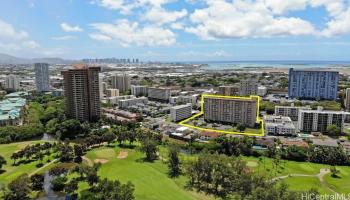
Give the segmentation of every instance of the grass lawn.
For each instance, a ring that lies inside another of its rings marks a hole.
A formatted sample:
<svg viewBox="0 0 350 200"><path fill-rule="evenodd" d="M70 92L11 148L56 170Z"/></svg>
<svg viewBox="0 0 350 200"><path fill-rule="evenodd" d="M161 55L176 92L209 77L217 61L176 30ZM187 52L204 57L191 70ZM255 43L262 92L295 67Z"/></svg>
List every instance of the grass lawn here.
<svg viewBox="0 0 350 200"><path fill-rule="evenodd" d="M311 163L309 162L299 162L283 160L280 161L280 165L281 167L277 170L273 169L273 160L269 158L264 157L263 156L261 161L259 161L259 158L253 157L244 157L243 155L242 159L248 162L247 164L248 166L253 168L257 171L258 169L261 172L272 173L274 177L275 176L281 176L291 174L307 174L314 175L319 173L321 168L329 168L330 166L328 165Z"/></svg>
<svg viewBox="0 0 350 200"><path fill-rule="evenodd" d="M333 178L330 174L325 175L324 179L329 187L338 192L339 193L350 193L350 167L344 166L336 167L336 169L340 171L337 178Z"/></svg>
<svg viewBox="0 0 350 200"><path fill-rule="evenodd" d="M194 192L189 191L184 188L186 181L186 177L183 176L176 179L169 178L167 174L167 166L163 161L159 160L152 163L147 162L143 162L144 154L135 149L122 149L118 147L113 148L107 147L102 147L89 151L86 156L86 157L93 161L96 159L105 159L109 161L102 165L98 173L102 178L117 179L124 183L131 181L135 186L135 193L136 199L151 200L178 200L202 199L204 200L213 198ZM122 159L116 158L121 150L129 152L127 158ZM79 190L87 188L87 183L79 183ZM164 150L163 148L161 155L163 156Z"/></svg>
<svg viewBox="0 0 350 200"><path fill-rule="evenodd" d="M323 186L317 177L289 177L283 180L285 183L289 185L289 189L297 191L306 191L311 189L312 188L318 189L318 191L322 194L332 194L333 192L328 189L324 186Z"/></svg>
<svg viewBox="0 0 350 200"><path fill-rule="evenodd" d="M36 164L40 163L38 162L40 161L36 161L26 164L22 164L18 166L12 166L13 160L10 159L12 153L22 149L26 146L42 142L39 140L35 140L37 141L28 141L15 143L7 144L1 144L0 147L0 155L1 155L6 159L7 163L8 164L4 165L2 169L6 171L0 174L0 186L4 186L8 184L9 182L13 180L18 176L24 173L30 174L30 173L35 171L37 169ZM43 164L45 164L48 158L47 155L43 160Z"/></svg>
<svg viewBox="0 0 350 200"><path fill-rule="evenodd" d="M350 167L344 166L335 167L339 170L338 178L331 177L330 173L324 176L324 186L317 177L289 177L283 180L288 184L290 189L293 190L303 191L308 190L312 188L317 188L321 194L322 193L332 194L333 192L329 190L326 186L339 193L350 193L350 189L349 185L350 181ZM264 158L259 162L259 158L253 157L242 157L243 160L247 161L247 166L253 169L257 172L270 174L272 178L286 175L291 174L302 174L315 175L319 173L322 168L328 169L331 167L329 165L319 164L307 162L299 162L283 160L281 163L282 168L277 170L273 169L272 164L272 159L268 158Z"/></svg>

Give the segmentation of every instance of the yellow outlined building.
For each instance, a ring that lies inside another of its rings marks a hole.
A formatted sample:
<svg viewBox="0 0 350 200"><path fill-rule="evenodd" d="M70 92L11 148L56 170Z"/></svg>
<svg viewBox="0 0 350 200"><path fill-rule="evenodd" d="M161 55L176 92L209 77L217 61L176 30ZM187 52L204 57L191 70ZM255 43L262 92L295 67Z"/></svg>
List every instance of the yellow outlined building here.
<svg viewBox="0 0 350 200"><path fill-rule="evenodd" d="M189 118L181 121L177 124L191 128L203 131L208 131L221 133L228 134L237 134L241 135L258 136L264 136L264 124L262 119L260 119L259 113L260 100L260 96L252 95L249 97L228 96L216 95L206 94L203 94L201 97L200 107L201 105L200 113L196 114ZM233 131L229 131L221 130L206 128L199 127L187 124L186 123L204 114L204 98L207 97L221 98L234 99L244 99L248 100L257 99L257 111L256 122L261 124L261 128L260 133L239 132Z"/></svg>

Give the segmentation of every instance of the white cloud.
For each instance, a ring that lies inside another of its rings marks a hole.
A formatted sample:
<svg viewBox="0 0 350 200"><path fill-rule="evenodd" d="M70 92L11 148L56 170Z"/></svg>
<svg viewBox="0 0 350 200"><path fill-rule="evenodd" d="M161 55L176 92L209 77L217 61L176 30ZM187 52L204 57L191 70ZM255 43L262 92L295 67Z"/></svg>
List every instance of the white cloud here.
<svg viewBox="0 0 350 200"><path fill-rule="evenodd" d="M174 23L173 23L169 26L173 29L178 30L184 29L184 24L180 22L176 22Z"/></svg>
<svg viewBox="0 0 350 200"><path fill-rule="evenodd" d="M327 27L322 31L322 35L329 37L336 35L338 35L350 33L350 6L347 10L341 13L333 19L327 23Z"/></svg>
<svg viewBox="0 0 350 200"><path fill-rule="evenodd" d="M228 2L224 0L207 0L208 6L209 7L195 10L195 12L191 14L190 18L195 26L189 27L186 30L191 33L195 34L203 39L237 38L256 37L287 36L292 35L296 36L301 35L310 35L315 33L316 31L311 23L300 18L290 17L274 16L271 10L267 8L263 1L249 1L237 0L233 2Z"/></svg>
<svg viewBox="0 0 350 200"><path fill-rule="evenodd" d="M62 36L52 37L53 40L56 40L61 41L74 39L76 37L69 35L64 35L66 36Z"/></svg>
<svg viewBox="0 0 350 200"><path fill-rule="evenodd" d="M61 23L60 25L63 31L68 32L81 32L84 30L82 29L77 25L77 26L68 25L70 24L63 22L65 23Z"/></svg>
<svg viewBox="0 0 350 200"><path fill-rule="evenodd" d="M187 10L185 9L180 10L182 11L168 11L162 8L156 7L154 7L145 14L144 19L157 24L160 25L177 21L177 20L182 18L186 16L187 14Z"/></svg>
<svg viewBox="0 0 350 200"><path fill-rule="evenodd" d="M170 30L155 26L150 25L148 26L140 27L138 23L134 22L135 23L130 23L129 21L124 19L125 20L120 20L113 24L105 23L97 23L90 25L99 32L93 34L89 36L94 39L101 40L105 40L108 38L118 41L121 45L126 46L133 44L140 46L168 46L176 43L176 35Z"/></svg>
<svg viewBox="0 0 350 200"><path fill-rule="evenodd" d="M20 39L24 39L28 38L28 36L27 32L20 30L22 31L16 31L14 27L10 24L4 21L0 20L0 38L7 39L13 39L17 40Z"/></svg>
<svg viewBox="0 0 350 200"><path fill-rule="evenodd" d="M94 33L89 35L90 37L90 38L101 41L107 41L112 40L112 38L106 35L98 33Z"/></svg>

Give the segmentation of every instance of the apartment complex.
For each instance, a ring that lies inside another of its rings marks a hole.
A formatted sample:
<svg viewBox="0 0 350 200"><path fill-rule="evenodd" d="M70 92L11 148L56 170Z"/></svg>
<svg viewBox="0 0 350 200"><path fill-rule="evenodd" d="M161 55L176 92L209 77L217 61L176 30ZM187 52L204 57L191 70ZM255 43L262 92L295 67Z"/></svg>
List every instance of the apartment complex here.
<svg viewBox="0 0 350 200"><path fill-rule="evenodd" d="M346 117L349 113L342 111L327 111L322 109L324 108L320 107L316 110L300 110L299 114L298 127L300 131L307 132L326 132L328 126L333 124L342 129L344 124L344 121Z"/></svg>
<svg viewBox="0 0 350 200"><path fill-rule="evenodd" d="M5 80L5 89L9 90L16 91L20 89L20 81L18 76L16 75L11 74L7 76Z"/></svg>
<svg viewBox="0 0 350 200"><path fill-rule="evenodd" d="M239 88L236 86L220 86L219 89L219 93L220 95L229 96L237 96L239 92Z"/></svg>
<svg viewBox="0 0 350 200"><path fill-rule="evenodd" d="M350 88L348 88L347 87L346 92L345 102L344 102L346 110L349 111L350 109Z"/></svg>
<svg viewBox="0 0 350 200"><path fill-rule="evenodd" d="M339 77L339 73L335 71L325 71L303 70L296 70L292 68L289 71L289 84L288 91L289 97L293 98L312 99L324 99L335 100L337 97L338 83Z"/></svg>
<svg viewBox="0 0 350 200"><path fill-rule="evenodd" d="M26 99L23 97L28 95L28 93L24 92L15 92L17 93L13 93L6 95L4 100L0 101L0 126L7 126L9 125L14 126L21 125L23 120L23 111L26 104Z"/></svg>
<svg viewBox="0 0 350 200"><path fill-rule="evenodd" d="M139 104L146 104L148 101L147 97L141 97L139 98L134 98L119 100L118 103L119 108L127 108L134 105Z"/></svg>
<svg viewBox="0 0 350 200"><path fill-rule="evenodd" d="M106 89L106 96L108 97L112 97L119 96L119 90L117 89Z"/></svg>
<svg viewBox="0 0 350 200"><path fill-rule="evenodd" d="M193 105L196 105L198 97L198 95L192 95L190 96L182 96L170 97L169 102L169 103L174 105L181 104L187 104L189 103Z"/></svg>
<svg viewBox="0 0 350 200"><path fill-rule="evenodd" d="M311 108L309 107L297 107L293 104L290 106L275 106L275 115L277 116L281 116L290 117L292 121L298 121L299 111L302 110L311 110Z"/></svg>
<svg viewBox="0 0 350 200"><path fill-rule="evenodd" d="M75 67L74 69L70 69L62 72L64 79L64 85L66 101L66 114L68 117L76 119L82 121L97 121L100 117L100 96L99 77L100 67L89 67L84 65L80 65Z"/></svg>
<svg viewBox="0 0 350 200"><path fill-rule="evenodd" d="M35 63L34 65L35 75L35 79L36 87L38 92L45 92L50 91L49 74L49 65L46 63Z"/></svg>
<svg viewBox="0 0 350 200"><path fill-rule="evenodd" d="M254 98L250 99L232 98L210 97L204 97L204 118L205 120L221 122L228 123L240 123L250 127L254 127L256 122L257 114L257 99Z"/></svg>
<svg viewBox="0 0 350 200"><path fill-rule="evenodd" d="M161 88L149 87L148 90L148 98L154 100L165 102L169 102L169 99L171 95L171 90L167 88Z"/></svg>
<svg viewBox="0 0 350 200"><path fill-rule="evenodd" d="M267 87L263 86L259 86L258 88L257 95L262 97L266 95L267 93Z"/></svg>
<svg viewBox="0 0 350 200"><path fill-rule="evenodd" d="M280 116L266 115L265 117L264 115L264 120L265 134L278 135L295 135L296 131L296 129L290 117Z"/></svg>
<svg viewBox="0 0 350 200"><path fill-rule="evenodd" d="M136 85L132 85L131 88L131 94L137 97L142 96L147 96L148 94L148 87L146 86Z"/></svg>
<svg viewBox="0 0 350 200"><path fill-rule="evenodd" d="M188 118L192 116L192 106L191 104L187 104L185 105L181 105L172 107L170 110L170 114L172 121L177 122Z"/></svg>
<svg viewBox="0 0 350 200"><path fill-rule="evenodd" d="M121 74L114 74L112 77L111 83L111 87L115 89L119 89L119 92L123 93L130 90L131 86L131 77L125 74L119 75Z"/></svg>
<svg viewBox="0 0 350 200"><path fill-rule="evenodd" d="M258 81L255 79L248 79L244 80L241 80L240 83L239 94L240 96L244 96L257 95L258 89Z"/></svg>

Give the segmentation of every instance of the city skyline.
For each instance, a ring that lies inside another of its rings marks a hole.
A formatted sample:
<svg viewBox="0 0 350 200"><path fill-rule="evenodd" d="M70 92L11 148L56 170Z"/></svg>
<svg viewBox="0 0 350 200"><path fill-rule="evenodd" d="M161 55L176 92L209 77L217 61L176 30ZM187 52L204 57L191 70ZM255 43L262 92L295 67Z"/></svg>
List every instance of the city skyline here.
<svg viewBox="0 0 350 200"><path fill-rule="evenodd" d="M0 10L0 52L21 57L59 57L70 59L115 57L139 58L144 61L196 61L269 60L349 60L350 53L350 9L349 2L340 0L330 1L307 0L291 1L268 0L264 1L184 0L141 0L137 1L115 0L94 0L88 1L78 0L54 1L46 2L42 0L11 1L7 0L2 3Z"/></svg>

